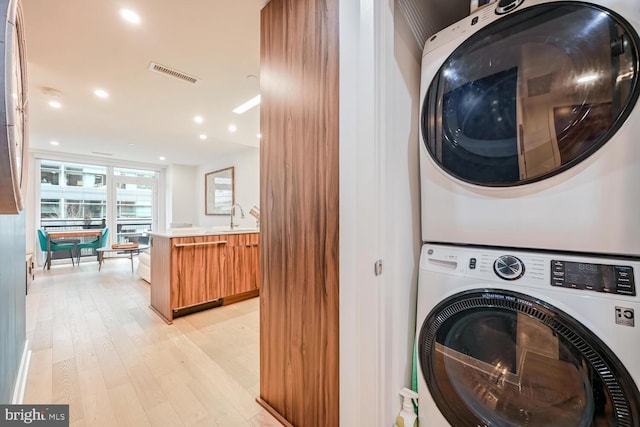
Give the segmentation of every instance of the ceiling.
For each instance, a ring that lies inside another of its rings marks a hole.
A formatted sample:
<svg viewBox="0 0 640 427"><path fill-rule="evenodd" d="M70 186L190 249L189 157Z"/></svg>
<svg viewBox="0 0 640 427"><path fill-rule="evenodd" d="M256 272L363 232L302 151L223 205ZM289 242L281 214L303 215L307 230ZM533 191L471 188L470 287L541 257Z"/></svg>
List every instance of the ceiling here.
<svg viewBox="0 0 640 427"><path fill-rule="evenodd" d="M97 1L77 0L23 0L27 54L30 144L32 150L60 152L157 164L202 165L220 156L259 146L259 106L241 115L233 114L232 109L259 94L260 30L260 10L268 0L183 0L179 2L166 0ZM201 79L195 84L148 70L151 61ZM137 26L120 18L119 8L128 8L138 13L142 20ZM108 99L100 99L93 93L99 87L111 94ZM47 104L53 99L63 106L57 110ZM197 114L205 119L201 125L192 120ZM234 123L238 130L232 134L227 128ZM200 140L199 134L207 134L207 140Z"/></svg>

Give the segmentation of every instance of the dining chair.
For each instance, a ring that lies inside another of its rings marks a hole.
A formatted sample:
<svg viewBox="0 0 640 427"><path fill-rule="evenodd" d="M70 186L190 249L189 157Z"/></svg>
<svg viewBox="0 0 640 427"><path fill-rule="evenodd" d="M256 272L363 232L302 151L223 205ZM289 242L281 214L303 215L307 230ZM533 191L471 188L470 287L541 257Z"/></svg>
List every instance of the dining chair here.
<svg viewBox="0 0 640 427"><path fill-rule="evenodd" d="M76 247L76 244L70 243L58 243L50 240L50 251L48 250L47 245L47 237L42 229L37 229L40 247L43 253L47 254L47 258L45 263L44 268L51 262L50 258L52 253L56 251L70 251L70 257L72 261L72 265L75 265L74 260L74 256L73 251Z"/></svg>
<svg viewBox="0 0 640 427"><path fill-rule="evenodd" d="M97 249L106 245L109 228L105 227L102 231L101 237L97 237L93 240L88 242L83 242L78 244L78 256L77 261L79 265L80 263L81 249Z"/></svg>

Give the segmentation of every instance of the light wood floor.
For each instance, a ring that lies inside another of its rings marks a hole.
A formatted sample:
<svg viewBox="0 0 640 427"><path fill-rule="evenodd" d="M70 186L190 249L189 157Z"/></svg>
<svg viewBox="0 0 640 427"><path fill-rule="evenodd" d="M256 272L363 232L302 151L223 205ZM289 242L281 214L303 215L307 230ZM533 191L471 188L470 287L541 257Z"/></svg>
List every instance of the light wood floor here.
<svg viewBox="0 0 640 427"><path fill-rule="evenodd" d="M150 295L149 285L131 273L129 259L107 259L100 273L96 262L83 261L80 267L55 266L49 271L39 270L27 296L27 333L32 354L24 401L28 403L70 403L70 426L209 426L281 426L254 401L259 392L259 299L254 299L178 318L173 325L167 325L148 308Z"/></svg>

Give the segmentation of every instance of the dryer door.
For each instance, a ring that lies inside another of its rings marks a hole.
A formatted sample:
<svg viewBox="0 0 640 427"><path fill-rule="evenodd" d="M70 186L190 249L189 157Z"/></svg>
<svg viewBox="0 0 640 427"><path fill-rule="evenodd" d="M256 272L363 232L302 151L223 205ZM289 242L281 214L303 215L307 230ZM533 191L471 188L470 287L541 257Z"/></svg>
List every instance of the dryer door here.
<svg viewBox="0 0 640 427"><path fill-rule="evenodd" d="M473 290L454 295L437 305L425 320L419 335L419 352L421 369L435 403L450 424L457 427L470 426L545 426L564 427L597 426L640 426L640 395L632 378L610 349L590 331L567 314L548 304L519 293L501 290Z"/></svg>
<svg viewBox="0 0 640 427"><path fill-rule="evenodd" d="M435 75L425 95L421 118L423 139L430 156L447 173L463 181L482 186L513 186L541 180L567 169L587 158L610 139L628 116L638 97L638 36L632 25L620 16L599 6L576 2L555 2L550 4L532 6L507 15L475 33L455 50Z"/></svg>

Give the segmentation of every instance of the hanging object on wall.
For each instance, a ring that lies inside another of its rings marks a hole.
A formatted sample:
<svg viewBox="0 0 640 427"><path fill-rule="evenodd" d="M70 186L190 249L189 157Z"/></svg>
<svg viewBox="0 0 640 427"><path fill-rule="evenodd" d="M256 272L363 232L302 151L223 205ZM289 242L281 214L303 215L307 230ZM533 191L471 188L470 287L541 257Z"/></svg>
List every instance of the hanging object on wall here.
<svg viewBox="0 0 640 427"><path fill-rule="evenodd" d="M0 55L4 78L0 80L1 95L0 100L0 129L0 214L17 214L24 208L25 192L27 183L28 129L28 111L27 88L26 57L22 9L19 0L0 0L0 9L3 13L3 28L0 32Z"/></svg>

